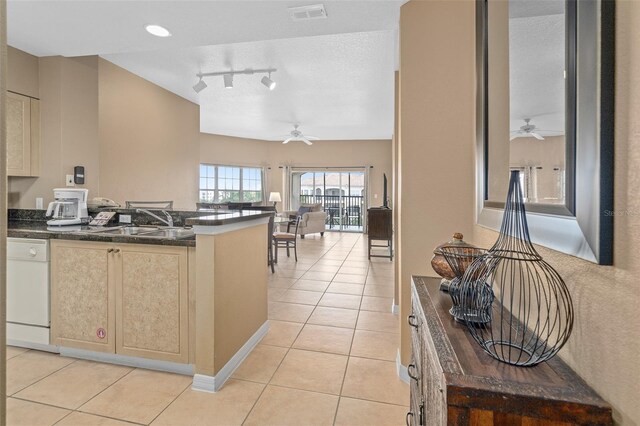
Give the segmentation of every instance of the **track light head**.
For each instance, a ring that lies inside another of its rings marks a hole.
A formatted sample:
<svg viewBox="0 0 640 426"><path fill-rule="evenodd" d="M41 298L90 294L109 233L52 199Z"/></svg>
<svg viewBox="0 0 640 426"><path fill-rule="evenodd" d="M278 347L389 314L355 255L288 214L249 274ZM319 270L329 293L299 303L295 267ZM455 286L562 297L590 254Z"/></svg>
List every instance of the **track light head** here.
<svg viewBox="0 0 640 426"><path fill-rule="evenodd" d="M224 81L224 85L226 89L230 89L233 88L233 74L224 74L223 77Z"/></svg>
<svg viewBox="0 0 640 426"><path fill-rule="evenodd" d="M193 86L193 90L197 93L201 92L203 90L207 87L207 85L200 77L200 80Z"/></svg>
<svg viewBox="0 0 640 426"><path fill-rule="evenodd" d="M266 86L269 90L274 90L274 89L276 86L276 82L270 79L270 75L268 76L264 76L261 80L262 84Z"/></svg>

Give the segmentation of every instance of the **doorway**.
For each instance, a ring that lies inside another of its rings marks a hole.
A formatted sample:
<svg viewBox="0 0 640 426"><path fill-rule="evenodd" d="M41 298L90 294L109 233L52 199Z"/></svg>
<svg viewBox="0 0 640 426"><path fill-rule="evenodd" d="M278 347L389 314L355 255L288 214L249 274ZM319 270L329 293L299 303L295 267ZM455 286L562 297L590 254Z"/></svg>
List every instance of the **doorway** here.
<svg viewBox="0 0 640 426"><path fill-rule="evenodd" d="M368 190L367 186L368 176L367 167L346 169L342 168L322 168L322 170L306 169L291 169L290 205L292 209L297 210L301 204L310 204L319 203L327 214L325 229L329 231L354 232L363 232L365 227Z"/></svg>

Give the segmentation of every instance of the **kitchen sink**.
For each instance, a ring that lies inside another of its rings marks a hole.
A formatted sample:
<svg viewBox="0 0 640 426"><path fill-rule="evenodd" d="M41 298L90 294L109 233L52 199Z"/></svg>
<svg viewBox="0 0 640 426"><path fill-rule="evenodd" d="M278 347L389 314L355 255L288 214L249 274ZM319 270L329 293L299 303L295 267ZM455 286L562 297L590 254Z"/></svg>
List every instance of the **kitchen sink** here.
<svg viewBox="0 0 640 426"><path fill-rule="evenodd" d="M87 232L98 235L143 237L146 238L187 238L194 235L193 230L189 228L171 227L141 226L119 226L117 227L104 228L90 231Z"/></svg>
<svg viewBox="0 0 640 426"><path fill-rule="evenodd" d="M155 227L122 226L120 227L115 227L100 229L91 232L95 234L121 235L129 235L133 236L140 235L156 231L159 228Z"/></svg>
<svg viewBox="0 0 640 426"><path fill-rule="evenodd" d="M183 238L195 235L192 229L186 228L160 228L152 232L146 233L143 236L148 237L174 238Z"/></svg>

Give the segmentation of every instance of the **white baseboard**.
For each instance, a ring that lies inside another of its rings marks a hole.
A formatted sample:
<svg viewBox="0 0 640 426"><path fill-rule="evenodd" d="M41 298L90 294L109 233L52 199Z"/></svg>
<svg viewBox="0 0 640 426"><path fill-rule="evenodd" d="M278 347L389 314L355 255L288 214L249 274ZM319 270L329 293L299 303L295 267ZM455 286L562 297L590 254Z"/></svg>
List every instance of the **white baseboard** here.
<svg viewBox="0 0 640 426"><path fill-rule="evenodd" d="M114 364L173 373L192 376L195 369L193 365L135 357L123 355L98 352L71 348L59 347L61 356Z"/></svg>
<svg viewBox="0 0 640 426"><path fill-rule="evenodd" d="M224 384L237 368L244 360L267 333L269 329L269 321L267 320L247 341L222 368L215 376L211 376L199 374L195 374L193 379L192 390L207 392L215 392L221 389Z"/></svg>
<svg viewBox="0 0 640 426"><path fill-rule="evenodd" d="M410 382L410 378L408 374L407 367L401 364L400 350L398 349L396 358L396 362L397 374L400 379L405 382L408 383Z"/></svg>

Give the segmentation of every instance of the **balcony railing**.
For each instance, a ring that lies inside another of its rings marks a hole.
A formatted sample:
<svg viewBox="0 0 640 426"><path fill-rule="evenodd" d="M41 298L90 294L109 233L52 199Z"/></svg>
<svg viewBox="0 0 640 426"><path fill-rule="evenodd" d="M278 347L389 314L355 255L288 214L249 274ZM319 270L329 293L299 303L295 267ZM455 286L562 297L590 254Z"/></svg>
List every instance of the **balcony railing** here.
<svg viewBox="0 0 640 426"><path fill-rule="evenodd" d="M328 213L327 222L327 226L329 229L343 225L343 227L363 227L364 196L358 196L321 195L300 195L300 203L304 204L321 203L324 211Z"/></svg>

